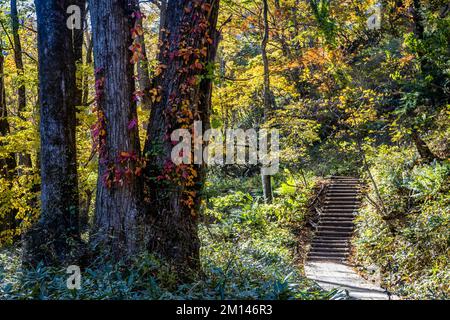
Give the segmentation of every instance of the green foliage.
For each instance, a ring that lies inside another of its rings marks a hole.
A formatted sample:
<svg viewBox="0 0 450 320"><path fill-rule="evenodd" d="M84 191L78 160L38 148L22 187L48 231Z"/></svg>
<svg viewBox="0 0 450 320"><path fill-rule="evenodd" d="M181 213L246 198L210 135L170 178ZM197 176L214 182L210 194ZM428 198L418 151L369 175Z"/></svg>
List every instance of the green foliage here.
<svg viewBox="0 0 450 320"><path fill-rule="evenodd" d="M204 223L200 225L202 275L195 275L192 283L181 283L172 267L156 257L146 254L137 256L132 262L111 264L106 256L100 256L88 266L82 269L82 281L81 290L68 290L66 286L67 275L65 270L45 267L41 265L31 270L21 269L20 250L0 250L0 299L112 299L138 300L145 299L298 299L306 300L315 299L337 299L341 296L336 291L324 292L314 283L303 276L301 267L294 252L298 242L295 233L303 224L308 201L312 193L314 179L308 175L307 187L299 187L300 177L287 171L279 177L280 186L277 190L278 197L274 204L268 206L244 190L256 188L250 184L231 180L224 184L209 184L205 193L211 195L205 211ZM220 189L234 185L234 191L225 195L221 195Z"/></svg>
<svg viewBox="0 0 450 320"><path fill-rule="evenodd" d="M425 165L414 165L414 161L410 154L397 148L385 148L380 149L377 155L373 157L374 163L371 168L375 174L375 179L387 212L383 214L368 202L358 220L358 237L356 241L357 257L360 262L366 265L374 263L382 268L384 283L397 294L414 299L447 299L450 295L450 256L448 251L450 240L450 163L446 161ZM372 188L368 196L372 199L378 199Z"/></svg>
<svg viewBox="0 0 450 320"><path fill-rule="evenodd" d="M310 4L313 14L317 21L324 36L324 37L330 45L335 45L335 41L336 25L334 21L330 17L330 0L311 0Z"/></svg>
<svg viewBox="0 0 450 320"><path fill-rule="evenodd" d="M12 244L13 239L18 237L36 221L39 216L39 196L35 186L39 184L40 178L38 175L34 174L18 176L14 180L6 179L0 176L0 193L3 197L0 197L0 221L4 221L5 218L12 214L16 222L16 226L13 228L4 230L0 230L0 246Z"/></svg>
<svg viewBox="0 0 450 320"><path fill-rule="evenodd" d="M450 13L442 17L441 1L421 1L424 29L421 40L414 32L411 16L412 2L384 1L382 30L367 31L367 11L377 0L332 2L327 0L301 1L269 1L270 38L267 48L269 61L270 81L275 104L267 121L263 121L264 70L261 55L261 2L245 0L224 0L220 11L221 40L216 64L206 64L207 77L214 80L211 121L214 128L277 128L281 136L281 166L285 171L273 177L275 197L273 204L263 203L258 168L233 166L222 168L210 168L203 196L200 232L204 275L187 284L180 284L169 265L150 255L140 255L132 263L112 265L106 257L100 257L83 270L82 291L68 291L65 285L66 271L40 266L34 270L22 270L20 264L20 252L13 248L0 252L0 299L197 299L329 299L334 293L324 293L301 275L301 264L294 253L298 242L294 232L303 228L316 177L335 175L360 175L369 185L368 197L358 220L358 236L355 240L356 258L363 265L378 264L383 272L383 282L392 290L408 298L449 298L449 211L449 162L437 160L433 163L423 163L411 134L417 132L438 158L447 159L449 155L450 127ZM0 177L0 221L12 213L17 221L16 228L0 231L0 245L13 243L39 216L39 125L36 37L31 19L26 18L34 9L26 3L19 8L25 24L20 30L25 68L24 75L18 75L6 32L11 33L9 15L0 10L0 18L5 26L0 42L5 60L3 78L10 133L0 137L0 159L29 152L33 161L32 168L18 167L11 177ZM97 121L91 105L77 108L77 153L81 210L93 217L98 160L92 149L91 126ZM152 74L158 73L158 10L148 10L144 25L150 70ZM87 103L94 98L94 66L78 63L78 73L87 89ZM21 83L27 87L27 106L21 117L17 113L17 88ZM162 144L152 140L148 157L162 154ZM143 110L140 105L139 120L148 119L150 110ZM139 130L142 146L146 138L146 130ZM368 169L375 180L379 193L374 189ZM86 232L82 239L88 241L90 234ZM361 152L367 157L367 169Z"/></svg>

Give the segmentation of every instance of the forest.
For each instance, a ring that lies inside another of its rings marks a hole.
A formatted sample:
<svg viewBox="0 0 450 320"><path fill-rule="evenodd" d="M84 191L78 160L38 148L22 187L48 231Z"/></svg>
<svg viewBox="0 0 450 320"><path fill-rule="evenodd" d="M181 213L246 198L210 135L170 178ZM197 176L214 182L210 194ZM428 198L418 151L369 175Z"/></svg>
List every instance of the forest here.
<svg viewBox="0 0 450 320"><path fill-rule="evenodd" d="M350 288L359 283L390 298L409 300L447 300L450 296L450 3L445 0L189 0L0 0L0 300L346 300L355 298ZM340 270L351 279L340 285L334 275Z"/></svg>

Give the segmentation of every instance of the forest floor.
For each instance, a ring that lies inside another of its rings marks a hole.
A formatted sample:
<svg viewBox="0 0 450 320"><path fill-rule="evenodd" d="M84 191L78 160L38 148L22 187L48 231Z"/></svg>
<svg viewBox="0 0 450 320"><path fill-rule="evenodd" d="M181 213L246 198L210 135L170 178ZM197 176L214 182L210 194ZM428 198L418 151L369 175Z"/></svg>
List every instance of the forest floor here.
<svg viewBox="0 0 450 320"><path fill-rule="evenodd" d="M351 298L362 300L387 300L391 299L386 291L380 287L364 279L349 265L343 263L331 262L325 262L310 261L305 266L305 273L308 278L317 282L324 290L331 290L337 288L347 290Z"/></svg>

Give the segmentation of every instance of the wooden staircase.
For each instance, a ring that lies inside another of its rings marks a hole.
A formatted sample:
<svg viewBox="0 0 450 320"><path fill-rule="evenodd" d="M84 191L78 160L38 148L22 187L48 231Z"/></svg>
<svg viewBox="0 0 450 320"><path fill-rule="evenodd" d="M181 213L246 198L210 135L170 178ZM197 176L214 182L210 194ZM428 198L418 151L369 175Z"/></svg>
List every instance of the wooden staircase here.
<svg viewBox="0 0 450 320"><path fill-rule="evenodd" d="M331 182L326 191L323 211L319 219L318 227L313 240L308 256L308 260L313 261L337 261L344 262L348 259L350 252L350 243L354 229L354 219L360 204L359 196L360 188L360 179L349 177L331 177Z"/></svg>

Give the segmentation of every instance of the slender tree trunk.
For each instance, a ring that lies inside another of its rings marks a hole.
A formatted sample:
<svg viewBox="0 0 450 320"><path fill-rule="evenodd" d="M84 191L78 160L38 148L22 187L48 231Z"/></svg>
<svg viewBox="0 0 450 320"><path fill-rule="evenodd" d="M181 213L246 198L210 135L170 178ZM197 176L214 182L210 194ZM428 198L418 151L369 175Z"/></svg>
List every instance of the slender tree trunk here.
<svg viewBox="0 0 450 320"><path fill-rule="evenodd" d="M263 0L263 10L264 30L264 34L261 47L262 51L262 56L264 67L264 115L263 120L267 121L272 110L273 104L273 96L271 91L270 82L270 77L269 62L267 54L267 46L269 38L268 4L267 0ZM261 173L263 193L265 202L270 204L273 200L271 176L265 175Z"/></svg>
<svg viewBox="0 0 450 320"><path fill-rule="evenodd" d="M82 206L80 210L80 231L83 232L89 230L89 225L90 227L89 220L89 214L92 202L92 198L94 193L92 190L87 190L86 189L85 194L86 199Z"/></svg>
<svg viewBox="0 0 450 320"><path fill-rule="evenodd" d="M14 49L14 59L19 79L19 85L17 89L18 103L18 115L22 120L26 120L23 114L24 111L25 113L27 100L26 99L26 89L24 75L24 66L22 56L22 48L20 39L19 34L19 22L17 6L17 0L11 0L11 14L12 30ZM32 163L30 154L20 153L19 156L19 165L25 168L32 168Z"/></svg>
<svg viewBox="0 0 450 320"><path fill-rule="evenodd" d="M209 127L212 85L212 77L207 77L209 70L208 66L214 62L219 39L219 35L216 29L219 7L219 0L188 1L184 0L169 0L168 4L160 55L160 64L153 87L159 92L153 107L149 124L145 153L149 157L146 172L146 197L148 201L147 207L148 249L174 264L182 275L190 269L200 269L199 254L200 244L197 227L202 189L205 177L205 166L201 164L174 164L171 158L173 145L170 137L174 130L183 128L194 131L194 121L202 121L204 131Z"/></svg>
<svg viewBox="0 0 450 320"><path fill-rule="evenodd" d="M53 0L41 1L35 1L38 28L39 73L40 95L41 175L41 217L25 238L25 248L24 263L34 265L41 260L48 264L61 264L74 262L78 253L76 249L80 239L79 230L79 205L75 129L76 112L74 102L76 86L75 74L76 70L71 33L66 26L66 10L71 1L64 0Z"/></svg>
<svg viewBox="0 0 450 320"><path fill-rule="evenodd" d="M149 91L151 87L151 82L149 72L148 59L145 41L144 32L138 34L136 41L141 47L141 55L139 61L137 65L139 89L143 94L142 99L142 105L143 109L149 110L151 107L151 98L149 94ZM137 26L143 27L143 19L140 15L136 22Z"/></svg>
<svg viewBox="0 0 450 320"><path fill-rule="evenodd" d="M93 43L92 38L93 37L88 34L86 36L86 66L91 66L93 62ZM83 94L82 103L83 107L88 105L89 93L89 76L88 72L83 71Z"/></svg>
<svg viewBox="0 0 450 320"><path fill-rule="evenodd" d="M86 18L87 14L86 9L86 0L73 0L73 4L77 5L81 10L81 29L73 29L73 44L74 58L78 69L82 68L83 62L83 49L84 31L86 24ZM83 88L82 90L83 82L83 73L78 70L76 76L77 76L76 80L77 84L75 94L75 106L82 106L83 94Z"/></svg>
<svg viewBox="0 0 450 320"><path fill-rule="evenodd" d="M141 44L141 57L137 67L139 82L139 90L144 94L142 98L142 105L144 109L149 110L151 109L152 101L149 91L151 89L152 85L149 72L148 59L147 51L145 41L145 37L143 33L138 35L137 39L137 43ZM166 17L167 11L167 0L161 0L158 5L160 12L159 42L163 41L162 40L163 32L162 32ZM143 20L141 15L137 21L137 25L143 27Z"/></svg>
<svg viewBox="0 0 450 320"><path fill-rule="evenodd" d="M159 48L160 48L164 45L163 40L166 35L165 32L164 26L166 26L167 19L168 13L168 1L170 0L161 0L160 3L159 7L160 11L160 18L159 39ZM162 56L163 52L164 51L160 50L158 56L158 60L161 61L163 57Z"/></svg>
<svg viewBox="0 0 450 320"><path fill-rule="evenodd" d="M424 161L431 162L435 160L435 159L439 159L430 149L424 140L420 136L420 134L417 129L413 128L412 133L412 138L415 145L419 154ZM420 0L413 0L413 10L414 32L415 35L418 40L424 40L424 33L425 29L424 24L425 24L424 19L422 15L422 8ZM425 74L425 75L429 73L430 69L428 63L425 58L423 52L418 52L421 68L421 72Z"/></svg>
<svg viewBox="0 0 450 320"><path fill-rule="evenodd" d="M133 45L132 32L135 22L133 16L137 13L138 7L134 1L103 0L90 2L90 8L96 72L97 106L99 118L99 177L97 187L94 242L108 248L114 258L119 259L134 253L138 249L139 239L138 225L139 227L141 193L138 179L140 154L136 104L133 97L135 91L134 74L134 66L131 62L133 53L130 49Z"/></svg>

